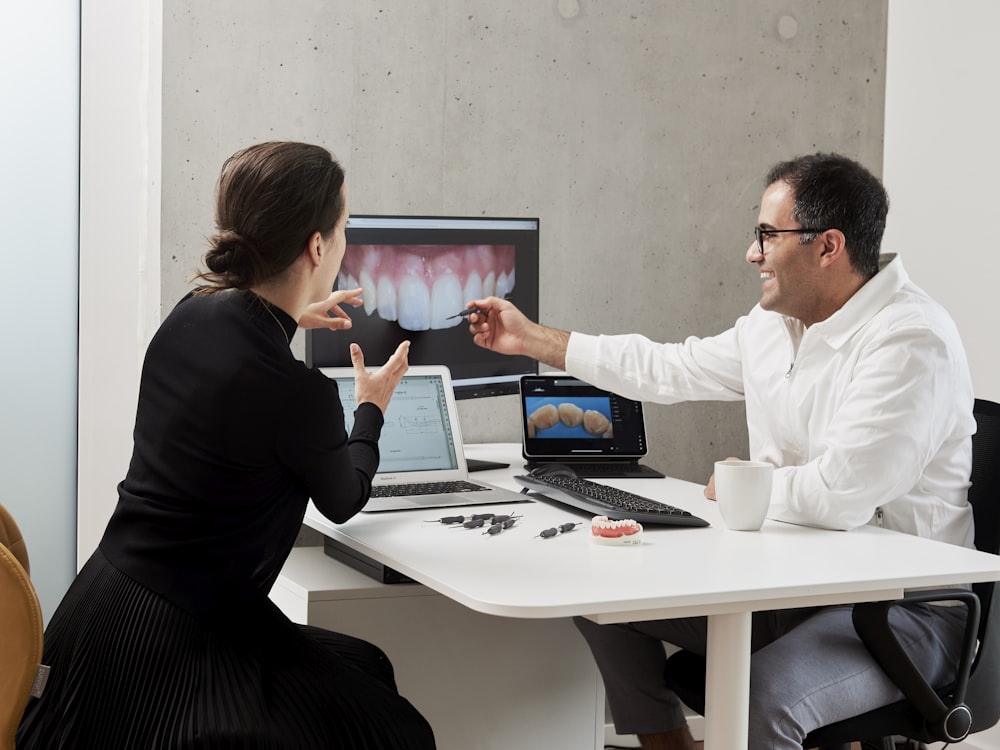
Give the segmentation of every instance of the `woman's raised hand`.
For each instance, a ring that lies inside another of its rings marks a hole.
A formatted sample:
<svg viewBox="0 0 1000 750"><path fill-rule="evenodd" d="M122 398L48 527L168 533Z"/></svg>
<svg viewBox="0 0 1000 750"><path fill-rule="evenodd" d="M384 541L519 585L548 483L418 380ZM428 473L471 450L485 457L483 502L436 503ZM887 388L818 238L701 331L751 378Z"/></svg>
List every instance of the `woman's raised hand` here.
<svg viewBox="0 0 1000 750"><path fill-rule="evenodd" d="M405 340L397 348L384 365L373 372L369 372L365 367L364 356L360 346L354 342L350 346L350 353L354 369L356 400L358 404L366 402L375 404L384 414L395 389L408 369L408 353L410 342Z"/></svg>
<svg viewBox="0 0 1000 750"><path fill-rule="evenodd" d="M351 328L352 322L350 318L339 305L346 304L356 307L360 306L364 303L361 297L362 288L346 290L335 290L325 300L309 305L298 321L299 327L305 329L315 329L324 328L334 330L343 330Z"/></svg>

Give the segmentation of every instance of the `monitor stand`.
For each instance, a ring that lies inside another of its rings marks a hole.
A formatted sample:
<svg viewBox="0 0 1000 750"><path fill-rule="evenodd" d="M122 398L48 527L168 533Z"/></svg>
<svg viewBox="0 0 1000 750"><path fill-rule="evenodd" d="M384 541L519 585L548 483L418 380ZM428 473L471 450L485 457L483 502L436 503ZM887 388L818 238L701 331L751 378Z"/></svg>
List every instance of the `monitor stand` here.
<svg viewBox="0 0 1000 750"><path fill-rule="evenodd" d="M499 462L477 459L466 458L468 472L474 472L495 469L500 469L509 467L510 463Z"/></svg>

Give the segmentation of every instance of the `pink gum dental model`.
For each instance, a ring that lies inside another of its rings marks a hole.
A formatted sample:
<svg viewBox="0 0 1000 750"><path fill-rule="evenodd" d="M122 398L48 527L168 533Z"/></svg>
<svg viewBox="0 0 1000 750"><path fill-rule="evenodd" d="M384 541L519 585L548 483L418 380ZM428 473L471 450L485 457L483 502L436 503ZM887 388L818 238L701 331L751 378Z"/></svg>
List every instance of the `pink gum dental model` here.
<svg viewBox="0 0 1000 750"><path fill-rule="evenodd" d="M611 520L605 516L597 516L592 519L591 526L591 541L598 544L617 546L633 546L642 544L642 525L631 519L617 520Z"/></svg>

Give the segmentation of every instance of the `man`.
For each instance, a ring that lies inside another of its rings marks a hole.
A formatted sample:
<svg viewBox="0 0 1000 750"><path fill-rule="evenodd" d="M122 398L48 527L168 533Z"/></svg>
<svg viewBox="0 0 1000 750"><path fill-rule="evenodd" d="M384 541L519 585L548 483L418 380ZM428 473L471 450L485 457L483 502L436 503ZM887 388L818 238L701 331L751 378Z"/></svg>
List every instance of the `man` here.
<svg viewBox="0 0 1000 750"><path fill-rule="evenodd" d="M468 316L476 344L498 352L528 355L598 386L637 399L668 403L686 400L746 400L750 457L776 465L770 517L845 531L868 523L971 548L972 514L966 498L971 461L973 391L961 339L947 313L909 280L898 257L879 255L889 200L880 182L858 163L836 154L815 154L776 165L767 177L755 235L745 257L761 274L761 301L729 330L715 337L660 345L638 335L592 336L557 330L531 322L509 302L493 298L471 301L484 312ZM854 632L849 606L755 613L751 670L750 748L797 749L810 730L900 699L900 693L874 663ZM690 619L605 625L577 620L600 668L617 731L638 734L643 748L657 750L694 747L677 697L665 687L663 641L704 654L705 620ZM932 681L946 681L961 638L963 608L927 604L899 617L895 625L916 663ZM711 480L705 494L715 499Z"/></svg>

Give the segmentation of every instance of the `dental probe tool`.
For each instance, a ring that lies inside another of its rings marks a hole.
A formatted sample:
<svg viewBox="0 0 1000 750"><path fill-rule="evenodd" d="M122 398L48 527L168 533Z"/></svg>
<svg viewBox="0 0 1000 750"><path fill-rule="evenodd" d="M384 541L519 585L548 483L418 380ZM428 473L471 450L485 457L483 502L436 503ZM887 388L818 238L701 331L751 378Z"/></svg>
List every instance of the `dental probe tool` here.
<svg viewBox="0 0 1000 750"><path fill-rule="evenodd" d="M453 319L459 317L467 318L470 314L476 313L486 315L487 311L482 309L477 306L473 306L472 308L467 308L454 315L450 316L445 319Z"/></svg>

